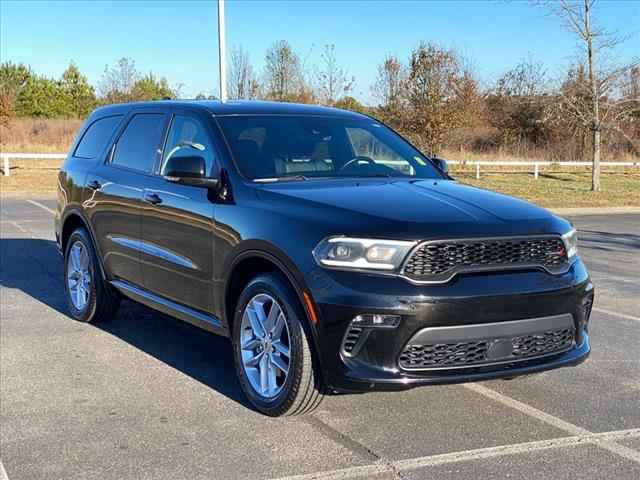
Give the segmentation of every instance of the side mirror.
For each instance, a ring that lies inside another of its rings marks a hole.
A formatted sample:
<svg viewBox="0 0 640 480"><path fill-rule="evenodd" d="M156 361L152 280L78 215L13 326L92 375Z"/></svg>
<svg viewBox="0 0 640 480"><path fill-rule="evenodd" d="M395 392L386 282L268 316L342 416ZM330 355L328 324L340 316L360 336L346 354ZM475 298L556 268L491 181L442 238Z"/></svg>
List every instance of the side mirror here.
<svg viewBox="0 0 640 480"><path fill-rule="evenodd" d="M446 160L436 157L431 157L432 160L440 171L448 175L449 169Z"/></svg>
<svg viewBox="0 0 640 480"><path fill-rule="evenodd" d="M204 158L200 156L183 156L181 157L170 157L167 161L164 168L164 176L165 180L175 183L206 188L214 188L218 186L219 180L215 178L206 177L206 163Z"/></svg>

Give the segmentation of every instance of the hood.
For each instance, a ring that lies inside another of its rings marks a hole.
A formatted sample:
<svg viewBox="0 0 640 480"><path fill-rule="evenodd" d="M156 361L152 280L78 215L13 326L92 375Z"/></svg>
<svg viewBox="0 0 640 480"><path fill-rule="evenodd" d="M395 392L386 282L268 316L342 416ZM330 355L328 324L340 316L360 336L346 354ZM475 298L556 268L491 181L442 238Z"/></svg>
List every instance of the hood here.
<svg viewBox="0 0 640 480"><path fill-rule="evenodd" d="M369 232L380 232L389 237L418 238L433 238L450 236L507 235L561 233L568 229L568 223L556 217L546 210L522 200L449 180L368 180L317 180L275 183L262 186L260 196L267 201L283 200L293 211L322 218L324 222L338 224L333 228L341 228L334 233L363 234Z"/></svg>

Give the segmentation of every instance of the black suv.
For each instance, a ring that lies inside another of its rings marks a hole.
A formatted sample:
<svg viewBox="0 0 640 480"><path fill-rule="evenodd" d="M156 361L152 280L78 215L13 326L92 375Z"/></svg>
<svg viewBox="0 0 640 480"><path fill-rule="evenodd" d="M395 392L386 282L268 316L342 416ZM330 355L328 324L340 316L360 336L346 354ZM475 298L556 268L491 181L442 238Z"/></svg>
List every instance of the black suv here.
<svg viewBox="0 0 640 480"><path fill-rule="evenodd" d="M312 410L326 392L368 391L516 376L580 363L589 355L588 324L594 288L578 253L576 232L568 222L529 203L455 182L447 173L446 162L426 156L381 122L361 114L316 106L262 102L159 102L107 106L95 110L80 132L59 175L58 205L55 226L58 245L65 258L65 283L71 314L80 321L97 322L113 316L123 296L231 339L240 384L255 408L269 415L298 414Z"/></svg>

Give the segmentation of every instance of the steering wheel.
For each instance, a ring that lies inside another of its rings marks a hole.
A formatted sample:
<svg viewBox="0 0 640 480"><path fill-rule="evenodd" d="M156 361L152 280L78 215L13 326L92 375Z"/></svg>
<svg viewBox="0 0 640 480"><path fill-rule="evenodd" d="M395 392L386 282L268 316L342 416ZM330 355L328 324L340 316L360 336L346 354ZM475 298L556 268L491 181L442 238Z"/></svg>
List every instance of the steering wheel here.
<svg viewBox="0 0 640 480"><path fill-rule="evenodd" d="M186 140L182 140L167 154L165 162L167 160L176 153L181 150L189 148L197 150L201 152L205 151L206 147L202 144Z"/></svg>
<svg viewBox="0 0 640 480"><path fill-rule="evenodd" d="M366 163L370 165L376 165L375 161L369 157L365 156L357 156L345 163L339 170L340 172L342 171L349 166L355 163L365 162Z"/></svg>

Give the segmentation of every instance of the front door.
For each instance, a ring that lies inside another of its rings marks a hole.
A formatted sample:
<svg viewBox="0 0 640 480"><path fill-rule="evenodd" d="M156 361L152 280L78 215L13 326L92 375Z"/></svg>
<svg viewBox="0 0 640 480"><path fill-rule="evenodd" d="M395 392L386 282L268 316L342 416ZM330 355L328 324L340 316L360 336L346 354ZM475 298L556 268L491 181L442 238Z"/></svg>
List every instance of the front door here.
<svg viewBox="0 0 640 480"><path fill-rule="evenodd" d="M167 159L198 155L205 158L208 174L212 173L215 166L215 149L206 125L206 119L198 116L196 112L180 112L173 116L167 137L161 163L156 175L148 183L143 193L142 238L141 260L145 288L158 295L191 308L208 313L212 313L213 305L214 211L215 205L206 188L175 184L162 178L163 169Z"/></svg>

